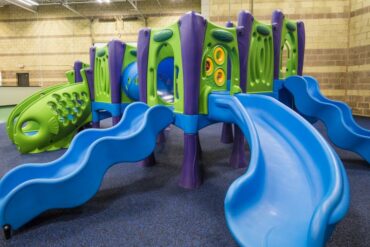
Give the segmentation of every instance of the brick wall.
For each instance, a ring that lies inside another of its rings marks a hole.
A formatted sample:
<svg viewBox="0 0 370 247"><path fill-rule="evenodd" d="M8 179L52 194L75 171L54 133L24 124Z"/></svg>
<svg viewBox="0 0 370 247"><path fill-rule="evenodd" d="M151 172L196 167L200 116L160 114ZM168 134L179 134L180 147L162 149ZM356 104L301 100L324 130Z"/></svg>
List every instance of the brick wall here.
<svg viewBox="0 0 370 247"><path fill-rule="evenodd" d="M347 99L350 105L353 107L356 114L370 116L370 1L366 0L351 0L351 9L349 29L349 45L348 78Z"/></svg>
<svg viewBox="0 0 370 247"><path fill-rule="evenodd" d="M167 0L161 0L159 7L157 1L138 1L139 10L144 14L147 20L134 18L138 15L129 3L102 4L88 5L83 4L72 6L89 19L79 16L61 6L43 6L38 8L38 13L34 14L11 5L0 7L0 70L2 74L2 85L17 85L16 72L30 72L30 85L48 86L60 82L66 81L64 73L72 68L73 62L78 59L89 63L88 51L93 42L107 42L114 38L118 38L126 42L136 42L138 31L145 26L154 27L161 27L171 24L187 11L192 10L200 12L200 0L175 1Z"/></svg>
<svg viewBox="0 0 370 247"><path fill-rule="evenodd" d="M279 0L230 0L230 10L228 1L216 0L202 0L202 13L211 20L221 25L230 19L235 22L239 11L243 9L251 11L257 19L266 23L270 23L273 10L280 9L285 13L288 18L297 20L301 19L305 22L306 32L306 48L304 68L304 74L315 76L319 80L321 89L325 95L331 98L347 102L353 109L354 114L359 115L370 116L370 0Z"/></svg>

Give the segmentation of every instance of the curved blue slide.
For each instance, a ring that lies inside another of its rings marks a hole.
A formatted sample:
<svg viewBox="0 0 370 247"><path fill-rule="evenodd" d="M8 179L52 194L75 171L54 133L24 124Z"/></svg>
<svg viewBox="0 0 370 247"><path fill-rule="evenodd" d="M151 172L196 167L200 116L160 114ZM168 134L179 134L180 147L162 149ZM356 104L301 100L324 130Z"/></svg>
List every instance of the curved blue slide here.
<svg viewBox="0 0 370 247"><path fill-rule="evenodd" d="M323 246L334 228L336 223L344 217L349 207L349 187L347 177L340 159L314 127L289 108L271 97L259 95L239 94L233 96L222 94L210 94L209 99L209 118L214 121L234 123L240 127L249 143L251 152L251 158L248 170L245 174L233 182L228 191L225 200L225 213L228 226L233 236L241 246L291 247L308 246Z"/></svg>
<svg viewBox="0 0 370 247"><path fill-rule="evenodd" d="M17 229L36 216L49 209L75 207L82 204L88 200L98 191L104 175L108 168L115 164L123 162L134 162L142 160L150 154L155 147L157 134L174 120L172 109L162 106L149 107L143 103L132 103L127 108L120 122L115 126L109 129L93 129L82 131L75 137L66 153L58 159L49 163L41 164L27 164L19 166L7 173L0 181L0 226L8 225L13 229Z"/></svg>
<svg viewBox="0 0 370 247"><path fill-rule="evenodd" d="M312 77L291 76L286 79L283 86L288 89L294 97L296 108L297 106L298 111L306 115L319 119L324 122L327 129L328 135L332 142L340 148L352 151L358 154L366 160L370 165L370 130L365 129L358 125L353 118L351 110L348 105L342 102L328 99L321 94L317 80Z"/></svg>

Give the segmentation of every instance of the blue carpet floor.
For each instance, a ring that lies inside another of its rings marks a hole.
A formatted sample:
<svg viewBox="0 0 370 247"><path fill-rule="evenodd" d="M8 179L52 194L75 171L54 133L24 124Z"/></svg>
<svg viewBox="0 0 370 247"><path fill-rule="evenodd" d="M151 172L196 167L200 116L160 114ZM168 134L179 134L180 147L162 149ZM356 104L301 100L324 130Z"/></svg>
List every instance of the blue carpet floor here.
<svg viewBox="0 0 370 247"><path fill-rule="evenodd" d="M232 146L219 143L221 126L217 124L201 131L201 141L205 174L205 183L198 190L185 190L177 186L181 165L183 145L182 140L182 132L175 127L171 127L171 131L167 134L167 142L164 149L155 151L158 163L155 167L141 167L134 164L119 164L109 170L97 195L85 204L77 208L54 210L45 213L15 232L11 240L7 241L0 239L0 246L213 246L237 246L227 228L224 217L223 204L225 194L230 184L239 176L244 173L246 169L232 169L227 165ZM347 217L338 225L327 246L349 246L353 247L370 246L370 166L354 153L336 149L344 163L350 180L351 190L351 206ZM65 150L33 155L22 155L17 152L15 146L11 144L6 135L4 125L0 123L0 177L15 166L28 162L45 162L53 160L63 154ZM358 123L370 129L370 119L358 118ZM316 127L323 133L324 127L319 122Z"/></svg>

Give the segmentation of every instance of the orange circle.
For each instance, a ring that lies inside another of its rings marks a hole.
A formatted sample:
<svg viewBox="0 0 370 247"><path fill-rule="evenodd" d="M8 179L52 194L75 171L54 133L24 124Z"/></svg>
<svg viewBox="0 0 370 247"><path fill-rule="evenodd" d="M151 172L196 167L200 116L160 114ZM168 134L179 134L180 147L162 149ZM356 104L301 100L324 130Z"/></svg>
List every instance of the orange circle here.
<svg viewBox="0 0 370 247"><path fill-rule="evenodd" d="M209 58L206 58L205 65L205 69L207 77L208 76L212 74L214 69L213 61Z"/></svg>
<svg viewBox="0 0 370 247"><path fill-rule="evenodd" d="M216 85L220 87L224 85L226 80L226 78L225 73L223 69L220 68L216 70L214 74L214 80Z"/></svg>
<svg viewBox="0 0 370 247"><path fill-rule="evenodd" d="M216 47L214 50L213 55L214 59L218 65L220 65L224 63L225 61L225 51L220 47Z"/></svg>

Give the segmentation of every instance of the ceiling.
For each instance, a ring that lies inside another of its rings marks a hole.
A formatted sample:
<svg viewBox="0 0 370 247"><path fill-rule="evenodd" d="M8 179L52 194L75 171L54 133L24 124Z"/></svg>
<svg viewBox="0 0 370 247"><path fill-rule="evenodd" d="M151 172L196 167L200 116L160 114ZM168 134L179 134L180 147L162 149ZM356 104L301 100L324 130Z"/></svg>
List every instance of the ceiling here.
<svg viewBox="0 0 370 247"><path fill-rule="evenodd" d="M42 6L59 5L68 9L78 15L83 16L82 14L77 11L74 7L79 5L88 4L103 4L108 2L111 3L127 3L131 5L133 9L137 12L138 17L144 18L144 16L138 7L137 3L145 1L145 0L0 0L0 7L8 5L13 5L31 12L37 13L38 7ZM152 1L156 2L160 7L161 5L160 0L147 0L148 1Z"/></svg>

